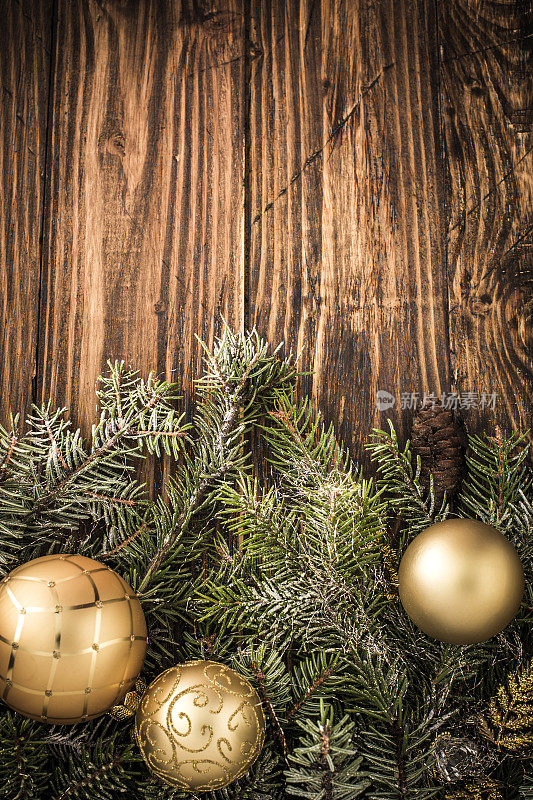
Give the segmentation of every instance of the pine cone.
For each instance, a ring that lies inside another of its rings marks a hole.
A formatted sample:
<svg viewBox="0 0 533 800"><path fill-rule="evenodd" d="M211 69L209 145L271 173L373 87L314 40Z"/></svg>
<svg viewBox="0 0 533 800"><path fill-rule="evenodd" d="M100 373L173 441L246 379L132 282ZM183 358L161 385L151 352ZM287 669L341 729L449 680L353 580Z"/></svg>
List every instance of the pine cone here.
<svg viewBox="0 0 533 800"><path fill-rule="evenodd" d="M442 407L435 398L429 398L416 412L412 422L411 449L414 455L419 455L421 459L421 469L420 480L423 486L430 488L430 475L433 475L435 495L438 501L442 500L445 491L448 498L452 498L459 486L463 461L463 447L460 435L460 429L452 411Z"/></svg>

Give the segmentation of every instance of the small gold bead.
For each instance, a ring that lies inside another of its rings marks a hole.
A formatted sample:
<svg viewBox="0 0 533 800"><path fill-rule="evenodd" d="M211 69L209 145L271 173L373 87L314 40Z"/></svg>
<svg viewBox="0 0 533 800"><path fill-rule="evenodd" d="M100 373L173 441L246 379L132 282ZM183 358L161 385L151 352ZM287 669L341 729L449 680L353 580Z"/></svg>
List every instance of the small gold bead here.
<svg viewBox="0 0 533 800"><path fill-rule="evenodd" d="M49 581L48 582L48 586L51 587L55 587L56 584L55 581L51 580Z"/></svg>

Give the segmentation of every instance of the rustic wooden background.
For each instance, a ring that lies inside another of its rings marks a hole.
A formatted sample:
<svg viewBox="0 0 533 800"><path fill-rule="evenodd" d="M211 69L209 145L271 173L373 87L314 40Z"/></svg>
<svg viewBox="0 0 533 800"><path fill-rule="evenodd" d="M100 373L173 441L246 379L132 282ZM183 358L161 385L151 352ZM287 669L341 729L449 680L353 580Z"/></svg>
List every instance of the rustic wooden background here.
<svg viewBox="0 0 533 800"><path fill-rule="evenodd" d="M221 329L220 313L237 329L256 325L263 336L302 352L302 366L315 372L302 384L358 457L371 428L385 424L373 401L378 388L392 393L460 391L499 393L495 411L470 410L463 415L473 431L499 423L507 429L530 426L532 375L532 299L533 203L532 4L518 0L101 0L0 0L0 51L2 82L0 244L2 269L0 306L1 418L49 398L70 407L73 419L87 430L95 415L94 383L108 358L123 358L146 373L153 369L179 382L191 407L192 380L201 373L201 357L195 334L209 341ZM386 412L405 435L410 411Z"/></svg>

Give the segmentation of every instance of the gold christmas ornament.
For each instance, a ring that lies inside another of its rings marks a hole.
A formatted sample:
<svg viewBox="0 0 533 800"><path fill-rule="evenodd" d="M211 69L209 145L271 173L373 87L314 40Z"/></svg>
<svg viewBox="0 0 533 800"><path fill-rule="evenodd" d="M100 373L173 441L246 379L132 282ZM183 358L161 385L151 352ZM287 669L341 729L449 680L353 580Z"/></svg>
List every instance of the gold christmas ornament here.
<svg viewBox="0 0 533 800"><path fill-rule="evenodd" d="M416 537L404 553L399 568L399 596L405 611L421 630L439 640L455 644L466 644L484 641L499 633L514 617L519 609L524 589L524 572L515 548L502 534L493 527L475 520L463 519L450 519L431 526Z"/></svg>
<svg viewBox="0 0 533 800"><path fill-rule="evenodd" d="M263 746L266 724L259 697L249 682L229 667L210 661L191 661L166 670L151 683L141 700L135 719L135 735L143 757L150 770L165 782L185 790L200 792L223 788L246 773L258 756Z"/></svg>
<svg viewBox="0 0 533 800"><path fill-rule="evenodd" d="M138 599L133 591L119 575L102 563L79 555L59 554L35 559L17 568L0 582L0 695L10 707L28 717L54 724L69 724L96 717L120 701L134 684L144 659L147 640L145 619Z"/></svg>

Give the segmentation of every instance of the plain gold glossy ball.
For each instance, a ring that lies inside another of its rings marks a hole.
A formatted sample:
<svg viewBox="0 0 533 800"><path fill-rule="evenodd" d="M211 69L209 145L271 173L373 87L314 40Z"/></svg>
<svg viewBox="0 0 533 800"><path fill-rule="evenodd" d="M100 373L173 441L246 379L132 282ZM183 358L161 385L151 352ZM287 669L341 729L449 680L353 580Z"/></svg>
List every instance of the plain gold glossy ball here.
<svg viewBox="0 0 533 800"><path fill-rule="evenodd" d="M519 609L524 589L524 572L516 550L506 537L492 526L471 519L450 519L431 526L417 536L408 547L402 558L399 569L399 596L406 613L422 631L438 640L455 644L466 644L484 641L497 634L511 622Z"/></svg>
<svg viewBox="0 0 533 800"><path fill-rule="evenodd" d="M144 694L136 713L135 735L143 757L149 769L163 781L187 791L200 792L223 788L246 773L257 758L263 746L266 726L260 699L251 684L231 668L215 662L198 660L178 665L165 671L152 682Z"/></svg>
<svg viewBox="0 0 533 800"><path fill-rule="evenodd" d="M134 684L143 663L147 644L146 622L139 601L134 592L118 574L102 563L79 555L59 554L34 559L15 569L0 582L0 696L15 711L42 722L69 724L99 716L121 700Z"/></svg>

